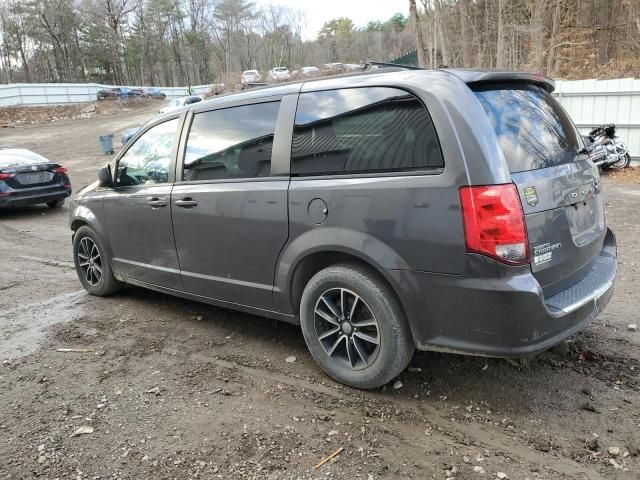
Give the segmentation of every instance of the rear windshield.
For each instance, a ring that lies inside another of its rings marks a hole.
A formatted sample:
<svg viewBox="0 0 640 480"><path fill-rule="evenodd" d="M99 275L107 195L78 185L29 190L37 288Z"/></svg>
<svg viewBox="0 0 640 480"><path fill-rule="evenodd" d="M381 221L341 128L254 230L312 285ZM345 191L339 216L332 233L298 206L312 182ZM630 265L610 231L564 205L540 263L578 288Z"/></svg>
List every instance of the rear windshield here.
<svg viewBox="0 0 640 480"><path fill-rule="evenodd" d="M574 161L578 151L581 147L578 134L568 115L556 100L545 90L535 85L509 84L492 85L486 87L476 88L474 92L485 110L495 131L509 168L512 173L550 167Z"/></svg>
<svg viewBox="0 0 640 480"><path fill-rule="evenodd" d="M31 165L49 163L47 159L33 152L23 149L0 149L0 169L5 168L10 168Z"/></svg>

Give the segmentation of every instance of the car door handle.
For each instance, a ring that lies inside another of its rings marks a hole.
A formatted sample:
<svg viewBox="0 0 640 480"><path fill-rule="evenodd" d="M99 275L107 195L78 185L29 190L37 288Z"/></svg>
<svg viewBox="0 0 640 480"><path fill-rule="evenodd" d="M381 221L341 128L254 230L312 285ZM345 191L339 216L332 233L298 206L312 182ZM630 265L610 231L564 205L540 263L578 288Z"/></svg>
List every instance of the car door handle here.
<svg viewBox="0 0 640 480"><path fill-rule="evenodd" d="M148 197L146 203L153 208L157 208L166 206L167 205L167 201L163 199L156 197Z"/></svg>
<svg viewBox="0 0 640 480"><path fill-rule="evenodd" d="M183 198L185 199L175 201L174 204L178 207L187 208L191 208L197 206L197 201L196 201L189 197Z"/></svg>

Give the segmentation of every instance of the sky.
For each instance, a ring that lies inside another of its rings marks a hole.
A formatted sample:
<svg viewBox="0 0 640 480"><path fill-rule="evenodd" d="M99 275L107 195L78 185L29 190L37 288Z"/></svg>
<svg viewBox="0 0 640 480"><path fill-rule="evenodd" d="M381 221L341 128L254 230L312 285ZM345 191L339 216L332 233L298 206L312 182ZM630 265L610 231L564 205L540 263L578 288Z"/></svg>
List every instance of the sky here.
<svg viewBox="0 0 640 480"><path fill-rule="evenodd" d="M405 0L257 0L256 5L261 6L272 4L285 6L304 13L306 25L303 25L302 35L304 40L313 40L324 23L334 18L347 17L353 21L356 27L363 27L371 20L386 21L396 13L401 13L408 17L409 2Z"/></svg>

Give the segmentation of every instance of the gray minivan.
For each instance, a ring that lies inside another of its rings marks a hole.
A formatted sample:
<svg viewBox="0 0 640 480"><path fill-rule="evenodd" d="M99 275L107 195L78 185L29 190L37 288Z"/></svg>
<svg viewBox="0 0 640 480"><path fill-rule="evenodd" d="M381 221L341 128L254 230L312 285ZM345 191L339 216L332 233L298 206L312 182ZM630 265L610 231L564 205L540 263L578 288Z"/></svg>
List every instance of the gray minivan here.
<svg viewBox="0 0 640 480"><path fill-rule="evenodd" d="M546 349L586 326L609 302L617 266L615 237L606 225L598 168L591 162L573 123L551 94L555 85L548 78L522 73L460 69L382 71L286 84L205 101L155 119L139 131L113 162L101 169L97 181L81 190L73 199L70 214L75 265L82 285L93 295L108 295L128 283L191 299L299 324L312 356L327 373L342 383L361 388L379 387L403 372L416 349L502 357L529 355Z"/></svg>

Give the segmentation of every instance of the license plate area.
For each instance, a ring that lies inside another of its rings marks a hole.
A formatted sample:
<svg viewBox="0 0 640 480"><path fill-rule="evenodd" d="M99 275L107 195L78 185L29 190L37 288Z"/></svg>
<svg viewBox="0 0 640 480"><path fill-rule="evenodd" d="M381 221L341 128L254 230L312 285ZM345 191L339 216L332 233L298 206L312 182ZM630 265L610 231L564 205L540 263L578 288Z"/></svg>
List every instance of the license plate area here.
<svg viewBox="0 0 640 480"><path fill-rule="evenodd" d="M25 185L31 185L45 183L50 181L53 175L49 172L43 171L28 173L23 173L17 174L15 178L20 184Z"/></svg>
<svg viewBox="0 0 640 480"><path fill-rule="evenodd" d="M593 241L594 237L598 237L605 227L604 222L604 206L599 195L593 195L585 199L565 207L565 211L570 230L575 244L579 247L587 244Z"/></svg>

